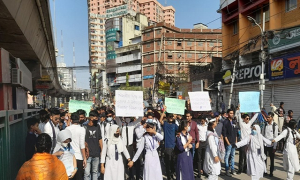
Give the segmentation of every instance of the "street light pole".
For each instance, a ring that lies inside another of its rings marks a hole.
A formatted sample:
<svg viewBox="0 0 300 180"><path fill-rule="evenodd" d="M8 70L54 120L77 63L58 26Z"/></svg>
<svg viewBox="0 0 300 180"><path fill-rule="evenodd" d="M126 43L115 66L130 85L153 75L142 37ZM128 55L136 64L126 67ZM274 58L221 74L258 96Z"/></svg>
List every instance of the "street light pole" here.
<svg viewBox="0 0 300 180"><path fill-rule="evenodd" d="M260 107L262 110L263 106L263 95L265 87L265 83L264 72L265 66L264 68L266 57L266 51L265 53L263 44L264 36L264 26L265 16L265 12L263 15L263 28L257 23L255 19L250 16L247 16L248 20L252 23L253 23L260 28L261 32L261 62L262 60L261 69L262 67L261 72L259 85L260 93Z"/></svg>

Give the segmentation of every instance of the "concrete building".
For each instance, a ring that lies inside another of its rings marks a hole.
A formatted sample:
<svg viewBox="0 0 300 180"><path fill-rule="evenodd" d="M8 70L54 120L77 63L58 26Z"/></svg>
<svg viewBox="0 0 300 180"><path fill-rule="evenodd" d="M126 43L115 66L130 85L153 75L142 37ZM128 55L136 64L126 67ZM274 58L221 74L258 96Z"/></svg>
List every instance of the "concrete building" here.
<svg viewBox="0 0 300 180"><path fill-rule="evenodd" d="M265 85L263 93L263 106L270 112L270 103L274 103L278 107L280 102L285 102L285 110L292 110L300 106L300 98L299 94L300 76L299 66L300 62L300 44L298 40L300 28L300 0L259 0L255 1L235 0L228 0L230 1L221 0L219 11L222 15L223 67L220 71L219 81L223 83L223 97L226 107L229 100L229 91L233 66L233 62L237 59L237 74L234 82L232 104L237 106L239 102L238 93L242 91L259 91L259 80L262 73L262 69L264 69L264 77ZM263 41L263 50L268 53L262 59L261 52L261 45ZM294 112L295 119L300 118L300 112ZM248 19L254 19L257 24L253 23Z"/></svg>
<svg viewBox="0 0 300 180"><path fill-rule="evenodd" d="M70 91L75 90L76 90L76 78L73 69L66 68L66 63L65 63L59 62L61 63L57 63L57 64L59 68L57 68L58 72L59 80L61 84L61 86L65 89Z"/></svg>
<svg viewBox="0 0 300 180"><path fill-rule="evenodd" d="M221 46L222 46L221 35L221 30L217 29L181 29L164 22L145 28L142 33L142 60L143 68L142 66L143 87L148 88L153 87L154 81L154 77L157 75L169 82L177 78L176 83L191 82L198 79L195 77L190 77L190 72L191 66L208 66L212 61L212 57L222 57ZM183 74L186 77L182 77Z"/></svg>

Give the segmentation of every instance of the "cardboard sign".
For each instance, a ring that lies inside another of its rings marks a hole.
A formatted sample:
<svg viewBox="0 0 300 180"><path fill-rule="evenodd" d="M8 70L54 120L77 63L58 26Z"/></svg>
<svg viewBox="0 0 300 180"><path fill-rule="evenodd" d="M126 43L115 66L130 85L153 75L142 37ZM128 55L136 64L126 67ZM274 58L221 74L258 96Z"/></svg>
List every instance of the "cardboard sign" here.
<svg viewBox="0 0 300 180"><path fill-rule="evenodd" d="M71 113L75 112L80 109L81 109L85 110L88 115L89 113L90 112L93 105L93 103L89 101L82 101L74 100L70 100L69 103L69 112Z"/></svg>
<svg viewBox="0 0 300 180"><path fill-rule="evenodd" d="M188 92L190 100L191 106L192 111L210 111L211 109L210 98L208 92Z"/></svg>
<svg viewBox="0 0 300 180"><path fill-rule="evenodd" d="M165 104L167 108L167 112L170 113L184 115L185 107L185 100L183 100L172 98L165 98Z"/></svg>
<svg viewBox="0 0 300 180"><path fill-rule="evenodd" d="M250 91L248 92L239 92L240 110L240 112L260 112L259 100L260 98L260 92Z"/></svg>
<svg viewBox="0 0 300 180"><path fill-rule="evenodd" d="M116 116L125 117L131 117L142 116L144 115L143 108L143 92L141 91L131 91L119 90L114 91L116 92L115 100L116 100L115 106Z"/></svg>

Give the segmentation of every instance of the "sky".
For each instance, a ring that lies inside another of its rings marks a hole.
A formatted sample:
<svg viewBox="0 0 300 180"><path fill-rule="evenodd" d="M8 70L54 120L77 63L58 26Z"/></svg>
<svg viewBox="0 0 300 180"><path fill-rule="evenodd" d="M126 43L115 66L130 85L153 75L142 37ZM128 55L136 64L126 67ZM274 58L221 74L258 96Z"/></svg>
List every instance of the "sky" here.
<svg viewBox="0 0 300 180"><path fill-rule="evenodd" d="M75 44L75 52L76 66L87 66L76 71L77 87L87 89L89 88L89 76L88 61L89 57L88 34L88 17L87 0L55 0L56 16L56 24L54 20L54 11L53 0L49 0L51 8L52 24L56 26L57 42L57 47L59 50L59 54L61 54L61 31L63 31L63 44L64 60L67 66L73 66L73 41ZM202 23L208 25L208 28L221 28L221 14L216 12L219 7L220 0L157 0L163 5L172 5L175 9L175 26L179 28L193 28L193 24ZM59 62L62 60L58 59L56 60Z"/></svg>

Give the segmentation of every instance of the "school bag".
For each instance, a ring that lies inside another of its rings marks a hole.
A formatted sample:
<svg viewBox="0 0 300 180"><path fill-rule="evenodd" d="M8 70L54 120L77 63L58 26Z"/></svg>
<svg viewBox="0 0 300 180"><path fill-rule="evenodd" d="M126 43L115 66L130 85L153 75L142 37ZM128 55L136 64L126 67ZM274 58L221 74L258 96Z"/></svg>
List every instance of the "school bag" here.
<svg viewBox="0 0 300 180"><path fill-rule="evenodd" d="M218 138L219 140L217 146L218 152L218 156L220 160L220 161L224 161L225 153L226 149L225 151L225 148L223 140L220 139L219 138L218 135L217 135L214 133L210 133L209 135L208 133L207 139L212 135L217 138Z"/></svg>
<svg viewBox="0 0 300 180"><path fill-rule="evenodd" d="M273 137L275 134L275 128L277 125L274 121L272 126L273 130ZM266 127L268 123L266 121L264 128L264 137L266 132Z"/></svg>

